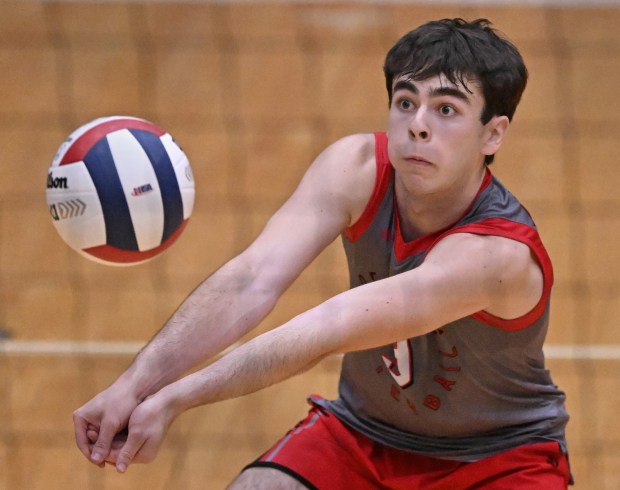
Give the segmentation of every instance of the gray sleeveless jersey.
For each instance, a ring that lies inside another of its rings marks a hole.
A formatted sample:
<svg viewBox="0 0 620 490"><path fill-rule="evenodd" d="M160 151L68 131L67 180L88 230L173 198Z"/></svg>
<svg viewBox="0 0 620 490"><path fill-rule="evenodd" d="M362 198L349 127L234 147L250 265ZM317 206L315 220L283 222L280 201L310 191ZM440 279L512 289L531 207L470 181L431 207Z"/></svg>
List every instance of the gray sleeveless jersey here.
<svg viewBox="0 0 620 490"><path fill-rule="evenodd" d="M387 141L385 133L376 133L377 179L374 192L360 220L344 232L343 241L349 265L351 287L382 279L419 266L436 242L449 234L462 232L507 237L527 244L540 264L544 278L544 291L539 304L529 313L518 319L504 320L483 312L455 321L431 333L373 349L344 355L337 401L313 399L347 424L373 439L390 446L446 459L473 461L522 444L557 440L565 449L564 431L568 416L564 407L565 394L554 385L545 367L542 349L548 325L549 295L553 280L551 263L528 212L488 171L480 190L470 207L457 223L447 229L406 243L400 234L393 189L393 170L387 156Z"/></svg>

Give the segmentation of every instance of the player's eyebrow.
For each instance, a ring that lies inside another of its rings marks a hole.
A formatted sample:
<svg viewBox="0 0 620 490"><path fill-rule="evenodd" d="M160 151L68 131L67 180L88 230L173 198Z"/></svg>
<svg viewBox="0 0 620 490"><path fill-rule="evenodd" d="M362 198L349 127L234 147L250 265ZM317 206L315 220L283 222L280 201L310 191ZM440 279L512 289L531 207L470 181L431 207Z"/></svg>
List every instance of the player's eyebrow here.
<svg viewBox="0 0 620 490"><path fill-rule="evenodd" d="M451 96L470 104L472 104L468 96L462 91L457 88L448 86L434 87L430 92L431 97L447 96ZM416 94L420 93L418 87L409 79L400 79L394 86L393 93L395 93L399 90L406 90Z"/></svg>
<svg viewBox="0 0 620 490"><path fill-rule="evenodd" d="M440 86L435 88L431 90L431 96L449 96L457 98L463 101L468 104L471 104L469 97L463 92L457 88L453 87Z"/></svg>
<svg viewBox="0 0 620 490"><path fill-rule="evenodd" d="M406 90L415 93L416 95L419 91L417 87L411 80L407 79L401 79L396 82L393 89L393 93L397 92L399 90Z"/></svg>

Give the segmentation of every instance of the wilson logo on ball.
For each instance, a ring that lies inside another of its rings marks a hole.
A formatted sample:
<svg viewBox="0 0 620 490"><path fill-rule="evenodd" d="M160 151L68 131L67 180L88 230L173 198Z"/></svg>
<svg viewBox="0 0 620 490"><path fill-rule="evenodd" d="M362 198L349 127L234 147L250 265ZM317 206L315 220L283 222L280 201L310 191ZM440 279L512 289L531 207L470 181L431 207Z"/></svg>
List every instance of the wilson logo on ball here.
<svg viewBox="0 0 620 490"><path fill-rule="evenodd" d="M115 116L95 120L79 128L60 146L48 174L47 187L47 201L56 229L67 244L89 259L113 265L131 265L149 260L167 249L182 233L192 212L194 200L194 183L189 162L185 154L168 133L146 120L131 117Z"/></svg>
<svg viewBox="0 0 620 490"><path fill-rule="evenodd" d="M50 189L58 189L56 188L67 189L68 187L67 177L58 178L53 176L52 172L50 172L49 174L48 172L47 184L47 188Z"/></svg>

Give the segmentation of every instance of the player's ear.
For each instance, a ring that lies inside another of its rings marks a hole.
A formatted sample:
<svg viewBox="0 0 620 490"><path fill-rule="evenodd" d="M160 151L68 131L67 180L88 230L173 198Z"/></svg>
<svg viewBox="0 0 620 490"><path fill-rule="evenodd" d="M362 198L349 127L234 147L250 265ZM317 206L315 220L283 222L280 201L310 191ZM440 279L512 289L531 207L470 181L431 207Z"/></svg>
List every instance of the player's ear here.
<svg viewBox="0 0 620 490"><path fill-rule="evenodd" d="M503 115L501 116L494 116L485 126L486 129L485 134L485 138L482 153L486 155L493 155L498 151L509 129L510 122L507 116Z"/></svg>

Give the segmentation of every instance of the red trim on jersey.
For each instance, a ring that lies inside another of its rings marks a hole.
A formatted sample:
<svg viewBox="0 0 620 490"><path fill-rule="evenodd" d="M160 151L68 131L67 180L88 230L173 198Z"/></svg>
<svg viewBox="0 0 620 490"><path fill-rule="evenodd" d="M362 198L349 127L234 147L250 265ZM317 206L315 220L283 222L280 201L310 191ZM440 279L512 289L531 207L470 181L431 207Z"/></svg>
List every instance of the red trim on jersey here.
<svg viewBox="0 0 620 490"><path fill-rule="evenodd" d="M405 241L402 235L400 224L400 218L395 197L394 202L394 211L396 223L396 234L394 247L396 259L400 262L404 261L408 257L412 255L423 251L433 245L437 239L449 230L465 216L470 210L478 196L489 186L492 180L492 174L487 168L485 175L478 191L465 211L455 222L441 230L418 238L408 242Z"/></svg>
<svg viewBox="0 0 620 490"><path fill-rule="evenodd" d="M124 250L108 245L104 245L83 249L83 252L105 261L121 264L130 264L145 261L157 255L170 247L181 234L188 223L188 219L185 219L179 226L172 235L169 236L167 240L162 243L157 247L144 251L134 251Z"/></svg>
<svg viewBox="0 0 620 490"><path fill-rule="evenodd" d="M457 233L467 233L505 237L526 244L534 254L541 268L543 275L543 292L536 306L523 316L513 319L503 319L482 310L470 316L489 325L508 331L515 331L524 329L530 326L541 317L546 308L554 280L552 264L536 229L530 226L501 218L490 218L479 222L466 225L448 231L440 238ZM438 239L428 250L438 242Z"/></svg>
<svg viewBox="0 0 620 490"><path fill-rule="evenodd" d="M387 151L387 135L383 132L376 132L375 137L376 179L372 194L360 218L353 224L344 230L343 235L351 242L356 241L365 232L372 222L389 187L393 171Z"/></svg>
<svg viewBox="0 0 620 490"><path fill-rule="evenodd" d="M155 134L160 137L166 133L164 130L147 121L138 119L128 118L120 118L101 123L96 125L87 131L75 140L67 151L58 165L64 165L82 161L88 152L97 141L109 133L123 129L139 129L148 131Z"/></svg>

